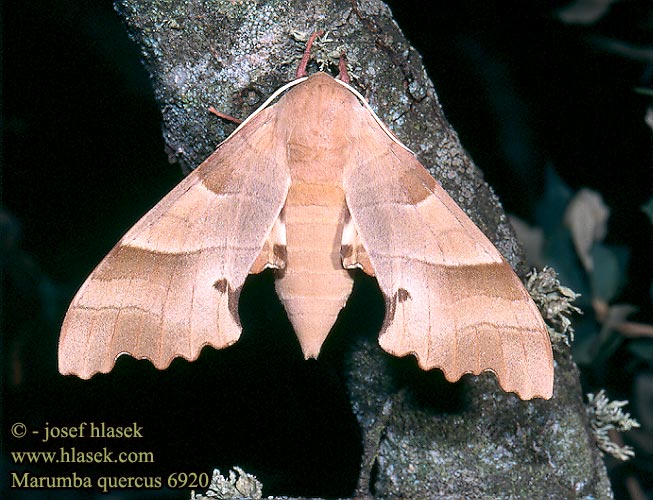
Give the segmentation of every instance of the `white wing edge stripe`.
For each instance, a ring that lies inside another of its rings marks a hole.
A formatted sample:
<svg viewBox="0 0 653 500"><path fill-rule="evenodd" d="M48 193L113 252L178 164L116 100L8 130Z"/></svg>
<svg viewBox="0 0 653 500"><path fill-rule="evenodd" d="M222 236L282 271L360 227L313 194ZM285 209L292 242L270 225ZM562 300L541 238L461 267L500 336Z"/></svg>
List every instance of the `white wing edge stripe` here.
<svg viewBox="0 0 653 500"><path fill-rule="evenodd" d="M251 114L227 137L223 143L229 140L233 136L240 130L257 115L267 107L281 94L290 88L306 80L309 77L303 77L292 81L284 85L278 89L260 106Z"/></svg>
<svg viewBox="0 0 653 500"><path fill-rule="evenodd" d="M369 112L371 113L375 120L392 141L396 143L415 156L415 153L411 150L398 139L389 129L377 115L371 107L365 98L354 88L348 84L338 79L334 79L344 87L355 95Z"/></svg>
<svg viewBox="0 0 653 500"><path fill-rule="evenodd" d="M223 143L227 141L240 130L257 115L266 108L276 99L283 93L289 89L307 80L310 77L303 77L294 80L284 85L278 89L260 106L241 123ZM375 112L364 97L354 88L350 85L336 78L335 81L344 87L357 97L363 105L372 115L375 120L392 141L396 143L412 154L416 154L400 141L388 128Z"/></svg>

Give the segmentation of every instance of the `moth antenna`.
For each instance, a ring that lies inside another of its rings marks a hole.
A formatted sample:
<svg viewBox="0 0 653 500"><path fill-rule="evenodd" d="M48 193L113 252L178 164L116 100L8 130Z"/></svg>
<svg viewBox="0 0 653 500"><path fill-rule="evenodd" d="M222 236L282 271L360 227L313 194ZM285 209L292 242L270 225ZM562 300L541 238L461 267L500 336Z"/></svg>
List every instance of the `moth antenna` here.
<svg viewBox="0 0 653 500"><path fill-rule="evenodd" d="M301 61L297 69L296 75L296 79L308 76L307 71L307 65L309 61L311 48L316 38L324 34L324 30L318 30L311 35L306 44L305 50Z"/></svg>
<svg viewBox="0 0 653 500"><path fill-rule="evenodd" d="M350 79L347 71L346 64L346 56L344 52L340 56L338 65L339 73L338 78L344 83L350 84Z"/></svg>
<svg viewBox="0 0 653 500"><path fill-rule="evenodd" d="M211 105L208 109L209 112L224 120L230 121L237 124L240 124L244 121L227 114L221 112L212 106Z"/></svg>

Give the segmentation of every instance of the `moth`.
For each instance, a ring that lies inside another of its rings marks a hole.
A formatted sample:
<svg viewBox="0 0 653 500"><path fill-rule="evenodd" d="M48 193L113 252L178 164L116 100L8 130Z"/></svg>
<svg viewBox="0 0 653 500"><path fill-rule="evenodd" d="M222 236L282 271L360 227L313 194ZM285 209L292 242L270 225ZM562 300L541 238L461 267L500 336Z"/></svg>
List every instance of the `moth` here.
<svg viewBox="0 0 653 500"><path fill-rule="evenodd" d="M94 270L73 299L62 326L58 355L60 372L87 378L98 372L109 372L120 354L149 359L159 370L167 367L176 356L194 360L206 344L219 349L235 344L242 332L238 314L239 294L247 276L271 268L276 273L275 286L306 358L315 358L352 290L354 268L376 278L387 308L378 344L394 356L414 355L422 369L440 368L450 382L467 373L495 372L501 387L524 399L552 397L553 354L546 326L524 286L500 253L418 161L415 155L389 131L358 92L348 82L341 65L340 80L322 72L305 76L310 41L296 79L284 86L246 120L210 156L135 224Z"/></svg>

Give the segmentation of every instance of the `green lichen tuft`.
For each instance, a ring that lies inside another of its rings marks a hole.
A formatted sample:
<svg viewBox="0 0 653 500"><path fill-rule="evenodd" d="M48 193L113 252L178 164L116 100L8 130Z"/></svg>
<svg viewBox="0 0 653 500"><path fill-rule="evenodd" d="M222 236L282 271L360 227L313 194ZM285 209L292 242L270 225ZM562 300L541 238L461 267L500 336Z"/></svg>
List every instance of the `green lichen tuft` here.
<svg viewBox="0 0 653 500"><path fill-rule="evenodd" d="M223 476L218 469L213 470L213 475L209 489L205 494L199 494L191 493L191 500L224 500L237 498L262 499L262 484L258 481L256 477L243 471L240 467L235 466L234 469L229 471L228 478Z"/></svg>
<svg viewBox="0 0 653 500"><path fill-rule="evenodd" d="M544 267L540 272L534 270L527 275L526 287L540 310L544 318L552 327L547 325L551 339L554 345L563 343L569 346L574 339L574 330L569 317L572 313L583 313L580 309L572 304L580 295L569 288L561 285L555 270L549 267Z"/></svg>
<svg viewBox="0 0 653 500"><path fill-rule="evenodd" d="M326 31L323 35L316 38L313 44L311 52L311 60L316 62L320 71L328 71L337 69L341 55L346 54L346 47L342 44L336 45L336 40L332 37L330 32ZM297 30L293 30L290 34L293 39L304 47L312 33ZM296 64L302 56L291 62ZM351 68L349 66L349 56L347 56L348 61L348 72Z"/></svg>
<svg viewBox="0 0 653 500"><path fill-rule="evenodd" d="M591 393L587 394L588 402L587 412L589 417L590 425L596 439L598 448L603 452L623 461L628 460L634 456L634 450L629 445L621 445L613 441L609 434L610 429L619 432L623 432L640 426L639 422L635 419L630 417L630 414L622 411L623 407L628 404L628 401L610 401L605 394L605 390L601 390L596 394Z"/></svg>

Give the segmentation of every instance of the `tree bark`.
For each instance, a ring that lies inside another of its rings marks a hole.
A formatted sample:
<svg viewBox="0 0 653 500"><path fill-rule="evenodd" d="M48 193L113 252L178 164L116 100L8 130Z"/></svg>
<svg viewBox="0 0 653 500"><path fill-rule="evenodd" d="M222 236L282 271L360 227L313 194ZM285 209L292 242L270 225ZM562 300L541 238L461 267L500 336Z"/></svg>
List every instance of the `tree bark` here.
<svg viewBox="0 0 653 500"><path fill-rule="evenodd" d="M420 159L522 275L520 249L499 202L461 146L454 130L447 122L420 57L403 36L386 5L376 0L275 0L263 1L195 0L116 0L115 6L127 24L131 36L140 47L163 115L163 133L171 156L187 171L200 163L233 128L206 112L210 104L223 112L244 118L278 87L293 79L303 46L291 37L293 31L327 30L333 43L322 51L344 52L350 64L353 83L367 98L379 116ZM358 495L372 494L380 498L613 498L604 466L589 430L577 372L567 348L556 350L555 390L553 400L521 402L515 395L502 392L491 374L465 378L457 384L448 384L438 371L423 373L412 359L395 359L383 353L376 343L379 323L351 320L353 313L345 316L336 335L344 339L341 351L326 355L340 359L352 406L364 436ZM308 70L318 69L313 62Z"/></svg>

